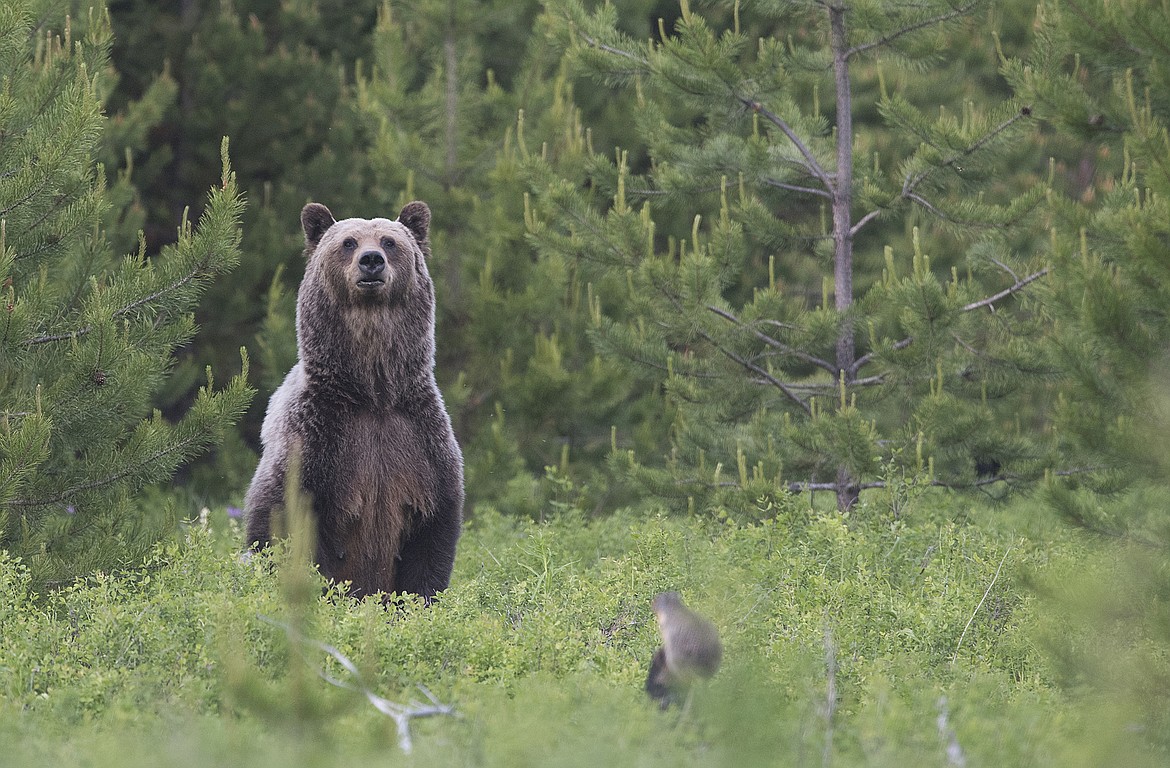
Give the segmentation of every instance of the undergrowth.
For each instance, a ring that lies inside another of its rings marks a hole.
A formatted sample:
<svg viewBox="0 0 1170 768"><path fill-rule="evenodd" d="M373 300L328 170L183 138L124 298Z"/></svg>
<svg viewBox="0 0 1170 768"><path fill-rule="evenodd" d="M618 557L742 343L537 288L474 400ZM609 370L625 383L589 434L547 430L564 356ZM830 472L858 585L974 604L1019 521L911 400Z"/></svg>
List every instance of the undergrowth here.
<svg viewBox="0 0 1170 768"><path fill-rule="evenodd" d="M49 595L33 595L21 563L0 556L0 737L7 765L325 765L360 764L559 765L1069 765L1124 750L1131 765L1152 754L1121 718L1114 737L1085 742L1092 723L1051 640L1075 636L1063 614L1037 596L1035 585L1097 562L1090 546L1058 534L1035 537L1038 512L1027 502L991 511L945 495L928 493L895 505L863 504L846 517L791 499L759 504L756 523L620 513L592 520L565 506L538 523L480 510L465 529L450 589L429 609L412 600L356 602L302 566L295 543L245 561L238 556L239 527L221 509L192 524L135 572L94 577ZM724 668L683 710L657 711L640 688L659 637L648 605L655 592L674 588L719 626L726 648ZM412 752L403 752L394 722L372 706L354 676L315 643L327 643L359 669L367 691L395 702L426 701L421 685L456 715L411 720Z"/></svg>

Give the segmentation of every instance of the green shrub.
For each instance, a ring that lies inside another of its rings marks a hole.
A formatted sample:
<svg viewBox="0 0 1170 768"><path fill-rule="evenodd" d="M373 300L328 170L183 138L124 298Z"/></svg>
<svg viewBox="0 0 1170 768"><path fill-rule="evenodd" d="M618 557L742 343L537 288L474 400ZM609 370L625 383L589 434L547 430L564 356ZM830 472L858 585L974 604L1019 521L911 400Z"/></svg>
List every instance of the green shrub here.
<svg viewBox="0 0 1170 768"><path fill-rule="evenodd" d="M865 502L848 515L812 510L790 498L772 505L770 518L754 523L620 513L594 521L565 506L538 523L486 512L468 521L450 588L430 609L413 599L355 602L298 563L295 543L241 561L238 525L220 510L189 526L183 539L159 547L143 569L120 575L99 574L49 595L31 595L28 572L12 558L0 558L0 741L17 744L12 764L202 765L246 758L250 765L323 765L394 761L399 754L396 726L356 692L328 684L317 672L353 684L350 673L311 642L328 643L358 666L370 691L398 703L422 698L421 684L460 716L414 720L412 759L420 764L523 765L946 765L949 743L973 765L1063 765L1085 721L1034 638L1046 620L1025 586L1031 576L1075 568L1085 552L1067 540L1040 547L1019 536L1011 517L1036 514L1036 503L990 513L929 492L896 509ZM641 690L648 662L659 641L648 603L654 592L675 588L719 625L726 648L724 670L695 693L689 709L659 712Z"/></svg>

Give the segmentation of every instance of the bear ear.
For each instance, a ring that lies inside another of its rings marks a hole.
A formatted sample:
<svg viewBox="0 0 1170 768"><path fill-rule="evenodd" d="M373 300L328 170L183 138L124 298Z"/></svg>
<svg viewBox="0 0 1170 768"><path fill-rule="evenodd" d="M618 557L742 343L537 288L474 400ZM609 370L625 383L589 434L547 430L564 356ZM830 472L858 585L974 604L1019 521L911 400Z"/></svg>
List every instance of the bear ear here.
<svg viewBox="0 0 1170 768"><path fill-rule="evenodd" d="M426 203L419 201L413 201L404 206L397 219L410 230L421 247L427 243L431 216L430 210Z"/></svg>
<svg viewBox="0 0 1170 768"><path fill-rule="evenodd" d="M306 246L315 247L328 229L336 222L332 214L325 205L318 203L309 203L301 211L301 222L305 236Z"/></svg>

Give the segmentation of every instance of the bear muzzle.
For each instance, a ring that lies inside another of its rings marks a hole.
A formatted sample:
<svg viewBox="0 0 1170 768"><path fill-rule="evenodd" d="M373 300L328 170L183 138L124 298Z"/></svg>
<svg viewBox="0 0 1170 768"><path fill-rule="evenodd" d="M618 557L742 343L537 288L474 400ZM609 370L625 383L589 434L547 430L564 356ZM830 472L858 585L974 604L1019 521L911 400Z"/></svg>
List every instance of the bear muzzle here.
<svg viewBox="0 0 1170 768"><path fill-rule="evenodd" d="M380 251L373 250L362 253L358 260L358 276L357 285L364 288L371 289L378 288L386 282L387 276L387 267L384 255Z"/></svg>

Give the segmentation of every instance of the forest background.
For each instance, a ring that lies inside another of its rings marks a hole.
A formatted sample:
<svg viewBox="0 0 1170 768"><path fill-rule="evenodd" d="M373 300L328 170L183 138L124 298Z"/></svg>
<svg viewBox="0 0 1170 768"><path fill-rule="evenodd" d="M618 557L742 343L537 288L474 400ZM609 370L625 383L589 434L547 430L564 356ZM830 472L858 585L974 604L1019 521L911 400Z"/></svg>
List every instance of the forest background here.
<svg viewBox="0 0 1170 768"><path fill-rule="evenodd" d="M207 762L251 750L256 761L403 760L401 733L370 701L417 698L422 684L463 717L416 720L415 759L470 763L904 764L1163 764L1166 758L1170 566L1165 450L1170 158L1170 8L1129 0L658 2L201 2L19 0L0 8L0 418L0 686L4 736L19 762ZM411 198L432 206L439 380L467 461L468 523L450 592L432 609L367 605L320 593L297 541L249 564L238 561L238 508L254 465L266 399L295 360L294 301L302 263L298 210L313 199L342 216L392 215ZM648 598L677 588L722 628L728 665L683 714L655 712L639 690L656 639Z"/></svg>

